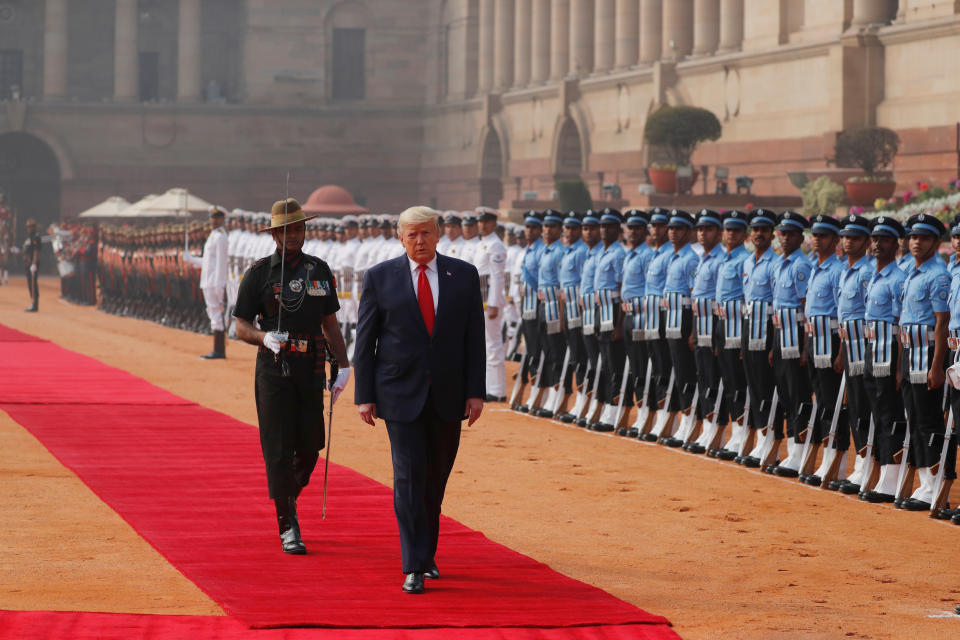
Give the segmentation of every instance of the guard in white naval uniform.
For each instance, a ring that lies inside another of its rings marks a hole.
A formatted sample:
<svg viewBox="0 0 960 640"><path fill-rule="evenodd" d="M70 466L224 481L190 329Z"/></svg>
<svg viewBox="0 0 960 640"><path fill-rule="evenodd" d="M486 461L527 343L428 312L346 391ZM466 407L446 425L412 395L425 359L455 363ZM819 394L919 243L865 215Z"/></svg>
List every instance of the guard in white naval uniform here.
<svg viewBox="0 0 960 640"><path fill-rule="evenodd" d="M478 208L479 235L472 261L479 272L485 310L486 364L486 402L504 402L506 398L505 359L505 348L502 331L503 315L505 304L505 283L504 278L507 249L495 232L497 224L498 214L494 209Z"/></svg>
<svg viewBox="0 0 960 640"><path fill-rule="evenodd" d="M352 354L353 344L353 331L357 322L357 302L354 289L356 261L356 256L360 247L360 242L357 237L359 229L357 219L349 214L342 219L345 240L340 249L338 258L339 266L343 277L337 282L343 289L345 296L341 303L341 308L344 313L343 318L346 330L342 332L348 345L348 353Z"/></svg>
<svg viewBox="0 0 960 640"><path fill-rule="evenodd" d="M223 210L213 206L210 211L212 230L205 243L202 258L195 257L188 252L184 252L184 257L188 262L201 267L200 287L203 294L214 340L214 347L212 352L201 357L208 359L225 359L225 300L228 271L228 236L224 228L225 214Z"/></svg>
<svg viewBox="0 0 960 640"><path fill-rule="evenodd" d="M462 216L457 212L450 212L444 219L444 232L449 241L447 245L445 255L461 259L461 255L464 242L462 235Z"/></svg>
<svg viewBox="0 0 960 640"><path fill-rule="evenodd" d="M453 256L468 262L474 263L474 257L480 242L477 218L475 212L464 212L461 225L463 244L458 254Z"/></svg>
<svg viewBox="0 0 960 640"><path fill-rule="evenodd" d="M443 234L437 244L436 251L444 255L448 255L448 250L450 245L455 239L460 237L460 217L458 212L453 210L448 210L443 213L441 217L444 228ZM452 219L456 218L455 222L447 222L448 218Z"/></svg>
<svg viewBox="0 0 960 640"><path fill-rule="evenodd" d="M506 301L504 313L504 321L506 325L508 357L518 361L519 357L516 352L519 344L522 294L523 290L521 276L525 237L523 227L514 223L509 223L507 230L508 239L506 265Z"/></svg>

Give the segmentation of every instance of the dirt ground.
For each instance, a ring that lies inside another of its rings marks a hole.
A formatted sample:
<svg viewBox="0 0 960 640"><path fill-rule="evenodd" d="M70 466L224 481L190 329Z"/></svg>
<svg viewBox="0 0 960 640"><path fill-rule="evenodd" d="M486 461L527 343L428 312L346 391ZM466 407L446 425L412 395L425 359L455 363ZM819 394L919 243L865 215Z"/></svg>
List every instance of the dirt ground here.
<svg viewBox="0 0 960 640"><path fill-rule="evenodd" d="M960 617L950 613L960 600L960 527L781 479L681 451L595 433L506 411L502 405L489 405L479 423L465 431L444 512L497 541L673 621L683 638L960 638ZM170 565L33 438L7 416L0 413L0 540L0 609L83 610L206 615L223 614L219 607ZM38 335L142 377L185 398L255 425L252 385L255 348L230 341L227 360L206 362L197 357L211 348L211 339L58 301L59 283L51 279L42 282L40 314L24 314L28 296L20 282L0 289L0 323ZM334 460L389 485L391 478L389 444L382 427L374 429L359 422L347 392L335 411Z"/></svg>

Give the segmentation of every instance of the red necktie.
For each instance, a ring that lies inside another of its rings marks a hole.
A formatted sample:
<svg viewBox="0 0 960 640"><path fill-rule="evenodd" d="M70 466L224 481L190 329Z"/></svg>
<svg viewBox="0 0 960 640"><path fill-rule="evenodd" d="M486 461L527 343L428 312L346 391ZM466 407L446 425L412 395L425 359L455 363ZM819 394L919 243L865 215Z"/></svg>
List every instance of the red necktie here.
<svg viewBox="0 0 960 640"><path fill-rule="evenodd" d="M426 266L421 264L418 268L419 272L418 281L418 290L417 292L418 302L428 333L432 336L434 327L435 315L434 305L432 291L426 273Z"/></svg>

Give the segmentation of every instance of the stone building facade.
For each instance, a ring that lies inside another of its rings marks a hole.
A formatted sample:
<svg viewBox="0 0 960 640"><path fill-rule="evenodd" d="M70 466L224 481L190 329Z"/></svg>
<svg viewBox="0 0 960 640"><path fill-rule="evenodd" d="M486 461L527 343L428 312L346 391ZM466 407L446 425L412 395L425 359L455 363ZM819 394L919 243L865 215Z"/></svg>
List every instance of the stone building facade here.
<svg viewBox="0 0 960 640"><path fill-rule="evenodd" d="M319 184L340 183L374 211L395 211L416 201L454 209L486 204L510 207L524 198L549 199L556 177L582 176L598 198L605 184L617 185L628 202L636 195L651 155L641 136L647 115L662 104L690 104L712 109L725 127L722 139L699 148L693 163L753 177L755 194L796 194L785 172L829 165L837 132L851 126L880 124L898 130L903 142L894 170L903 187L921 179L943 180L956 175L960 77L951 67L960 49L960 0L0 0L0 186L21 210L42 220L76 212L113 194L131 199L180 185L223 205L263 208L282 195L284 174L291 171L291 193L303 197Z"/></svg>

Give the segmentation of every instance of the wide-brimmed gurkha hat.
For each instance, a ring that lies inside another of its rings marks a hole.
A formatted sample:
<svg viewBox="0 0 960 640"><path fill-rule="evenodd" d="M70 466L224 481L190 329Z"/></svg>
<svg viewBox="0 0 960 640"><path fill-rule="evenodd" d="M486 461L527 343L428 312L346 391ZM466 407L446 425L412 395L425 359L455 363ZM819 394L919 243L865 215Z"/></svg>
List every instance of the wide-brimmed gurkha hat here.
<svg viewBox="0 0 960 640"><path fill-rule="evenodd" d="M294 198L286 198L288 199L275 202L272 207L270 221L270 226L262 228L258 231L263 232L268 231L315 218L317 215L305 215L299 203Z"/></svg>

